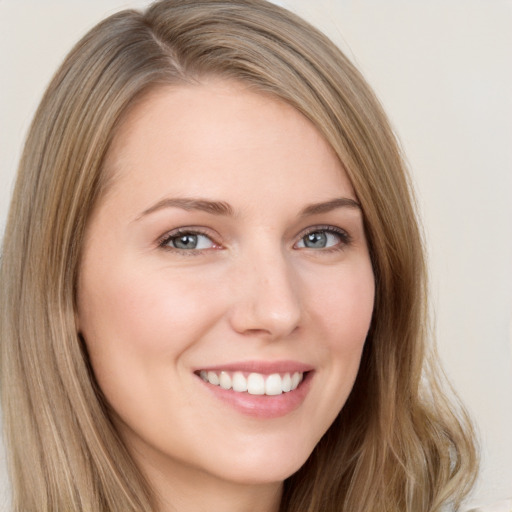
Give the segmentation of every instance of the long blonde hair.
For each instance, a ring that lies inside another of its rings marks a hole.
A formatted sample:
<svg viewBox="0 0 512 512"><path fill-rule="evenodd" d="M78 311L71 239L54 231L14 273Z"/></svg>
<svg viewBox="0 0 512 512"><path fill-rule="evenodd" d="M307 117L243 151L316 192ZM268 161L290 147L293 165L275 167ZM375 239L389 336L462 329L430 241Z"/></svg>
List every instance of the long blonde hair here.
<svg viewBox="0 0 512 512"><path fill-rule="evenodd" d="M148 512L154 509L151 489L128 454L109 419L108 409L95 383L86 352L75 328L75 295L84 230L93 207L107 185L101 167L116 129L133 103L158 84L181 84L212 75L245 82L256 91L267 92L297 108L317 126L342 160L362 206L376 282L375 309L357 380L346 405L301 469L285 481L281 512L413 512L438 510L444 502L456 508L474 480L476 457L471 426L463 410L449 402L441 386L436 357L427 345L427 294L422 243L409 181L395 137L376 98L354 66L326 37L290 12L262 0L162 0L143 13L131 10L115 14L91 30L72 50L50 84L33 121L22 157L4 239L1 267L1 379L4 422L15 512L68 512L73 511Z"/></svg>

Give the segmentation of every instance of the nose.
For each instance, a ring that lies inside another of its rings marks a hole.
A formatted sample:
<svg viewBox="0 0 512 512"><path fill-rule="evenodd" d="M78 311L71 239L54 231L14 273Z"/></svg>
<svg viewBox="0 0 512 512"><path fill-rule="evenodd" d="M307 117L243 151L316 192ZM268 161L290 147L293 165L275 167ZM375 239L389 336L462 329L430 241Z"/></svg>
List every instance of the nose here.
<svg viewBox="0 0 512 512"><path fill-rule="evenodd" d="M272 340L285 338L298 328L301 320L302 312L300 297L300 284L291 267L279 250L272 254L253 254L239 265L232 282L233 300L229 319L232 327L236 332L246 335L255 335L264 337Z"/></svg>

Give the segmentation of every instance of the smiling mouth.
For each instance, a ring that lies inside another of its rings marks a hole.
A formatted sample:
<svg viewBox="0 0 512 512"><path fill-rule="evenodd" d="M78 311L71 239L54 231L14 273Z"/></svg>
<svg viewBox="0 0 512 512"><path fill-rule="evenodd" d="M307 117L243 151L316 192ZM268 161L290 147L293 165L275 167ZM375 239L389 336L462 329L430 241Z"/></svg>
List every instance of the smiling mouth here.
<svg viewBox="0 0 512 512"><path fill-rule="evenodd" d="M196 373L205 382L226 390L231 390L238 393L247 393L251 395L260 395L275 396L295 390L303 380L307 372L298 372L274 373L267 375L255 372L249 373L238 371L233 372L225 371L210 371L202 370Z"/></svg>

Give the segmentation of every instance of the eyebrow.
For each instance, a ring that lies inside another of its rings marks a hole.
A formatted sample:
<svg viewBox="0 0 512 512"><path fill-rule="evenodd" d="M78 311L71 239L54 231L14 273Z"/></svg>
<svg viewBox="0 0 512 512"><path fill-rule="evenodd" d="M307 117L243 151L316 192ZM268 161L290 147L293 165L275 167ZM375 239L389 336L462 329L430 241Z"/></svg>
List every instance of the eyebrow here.
<svg viewBox="0 0 512 512"><path fill-rule="evenodd" d="M303 209L300 214L302 216L307 216L325 213L329 212L335 209L342 208L361 209L360 204L356 200L351 198L341 197L342 198L337 198L324 202L310 204Z"/></svg>
<svg viewBox="0 0 512 512"><path fill-rule="evenodd" d="M234 216L235 212L231 205L223 201L215 201L203 199L191 198L165 198L141 213L135 220L139 220L145 216L162 209L167 208L180 208L187 211L197 210L216 215L227 216ZM361 209L360 204L354 199L343 197L323 202L310 204L300 211L300 216L304 217L319 214L326 213L339 208L346 208Z"/></svg>
<svg viewBox="0 0 512 512"><path fill-rule="evenodd" d="M188 198L167 198L158 202L154 205L144 211L136 220L138 220L147 215L159 210L166 208L180 208L188 211L197 210L216 215L233 216L234 212L233 208L227 203L222 201L214 201L202 199Z"/></svg>

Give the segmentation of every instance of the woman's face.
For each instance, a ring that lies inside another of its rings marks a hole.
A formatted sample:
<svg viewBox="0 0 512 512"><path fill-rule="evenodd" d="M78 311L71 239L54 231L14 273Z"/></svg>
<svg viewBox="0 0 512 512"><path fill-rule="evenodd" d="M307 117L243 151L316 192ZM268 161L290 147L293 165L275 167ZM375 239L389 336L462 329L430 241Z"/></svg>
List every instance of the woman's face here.
<svg viewBox="0 0 512 512"><path fill-rule="evenodd" d="M343 406L353 386L373 309L374 281L360 209L351 185L338 159L314 126L293 108L273 98L252 92L238 84L213 80L202 85L160 88L134 107L119 129L105 164L112 181L89 222L79 281L79 328L85 340L95 376L113 412L113 420L130 451L146 473L205 476L241 483L280 482L301 467Z"/></svg>

